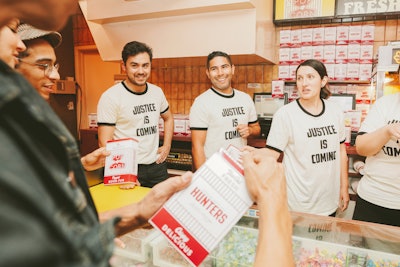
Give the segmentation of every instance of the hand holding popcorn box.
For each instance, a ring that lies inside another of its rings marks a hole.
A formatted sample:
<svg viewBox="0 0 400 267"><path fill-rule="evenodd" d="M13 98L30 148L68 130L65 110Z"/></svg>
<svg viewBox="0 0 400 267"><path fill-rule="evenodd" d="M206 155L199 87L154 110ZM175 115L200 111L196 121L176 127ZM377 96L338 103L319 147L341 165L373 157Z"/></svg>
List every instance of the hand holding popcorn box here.
<svg viewBox="0 0 400 267"><path fill-rule="evenodd" d="M111 185L135 183L137 182L137 168L138 170L137 157L138 141L132 138L125 138L123 139L113 140L107 141L106 149L112 153L108 156L107 156L105 161L104 178L104 185Z"/></svg>

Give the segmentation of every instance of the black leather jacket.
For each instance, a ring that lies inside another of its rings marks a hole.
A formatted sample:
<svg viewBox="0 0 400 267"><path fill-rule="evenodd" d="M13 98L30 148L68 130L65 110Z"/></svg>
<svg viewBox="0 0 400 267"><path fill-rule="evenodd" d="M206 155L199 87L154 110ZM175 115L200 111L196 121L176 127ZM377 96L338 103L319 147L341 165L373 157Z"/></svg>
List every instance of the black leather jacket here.
<svg viewBox="0 0 400 267"><path fill-rule="evenodd" d="M78 147L75 140L51 108L28 83L25 79L0 60L0 252L0 266L107 266L113 249L114 227L116 219L101 225L98 221L97 213L90 195L81 163ZM76 183L70 180L74 175Z"/></svg>

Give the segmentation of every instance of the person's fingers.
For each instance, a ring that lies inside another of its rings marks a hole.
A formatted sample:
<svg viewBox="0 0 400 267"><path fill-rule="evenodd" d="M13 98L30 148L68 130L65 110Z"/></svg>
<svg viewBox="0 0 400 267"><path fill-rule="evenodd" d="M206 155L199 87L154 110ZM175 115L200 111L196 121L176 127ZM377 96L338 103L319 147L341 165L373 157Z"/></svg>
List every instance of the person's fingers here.
<svg viewBox="0 0 400 267"><path fill-rule="evenodd" d="M140 207L140 214L147 220L175 193L187 187L191 183L193 172L187 172L181 176L171 177L164 181L155 185L145 197L138 203Z"/></svg>
<svg viewBox="0 0 400 267"><path fill-rule="evenodd" d="M251 152L256 150L256 148L249 146L245 146L239 150L242 150L240 151Z"/></svg>
<svg viewBox="0 0 400 267"><path fill-rule="evenodd" d="M127 190L131 189L134 189L136 185L135 183L126 183L128 184L123 184L118 187L121 189Z"/></svg>
<svg viewBox="0 0 400 267"><path fill-rule="evenodd" d="M124 248L126 247L126 245L120 238L116 237L115 239L114 237L114 243L117 247Z"/></svg>

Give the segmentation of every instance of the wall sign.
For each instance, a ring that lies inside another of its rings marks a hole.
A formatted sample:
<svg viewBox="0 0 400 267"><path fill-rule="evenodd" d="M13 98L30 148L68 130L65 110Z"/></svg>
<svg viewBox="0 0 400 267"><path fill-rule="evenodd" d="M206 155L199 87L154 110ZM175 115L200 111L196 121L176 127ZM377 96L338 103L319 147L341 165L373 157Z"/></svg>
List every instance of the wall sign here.
<svg viewBox="0 0 400 267"><path fill-rule="evenodd" d="M361 18L361 20L371 20L371 15L376 17L374 19L386 19L387 14L400 16L400 0L319 0L274 0L274 23L277 25L299 25L313 21L318 21L318 23L331 23L333 19L342 19L348 17L353 18Z"/></svg>
<svg viewBox="0 0 400 267"><path fill-rule="evenodd" d="M372 14L386 13L393 12L400 12L400 1L396 0L337 0L336 9L336 16L349 15Z"/></svg>
<svg viewBox="0 0 400 267"><path fill-rule="evenodd" d="M274 20L286 20L307 18L309 19L323 17L334 16L335 6L335 0L286 0L282 1L276 0L274 2Z"/></svg>

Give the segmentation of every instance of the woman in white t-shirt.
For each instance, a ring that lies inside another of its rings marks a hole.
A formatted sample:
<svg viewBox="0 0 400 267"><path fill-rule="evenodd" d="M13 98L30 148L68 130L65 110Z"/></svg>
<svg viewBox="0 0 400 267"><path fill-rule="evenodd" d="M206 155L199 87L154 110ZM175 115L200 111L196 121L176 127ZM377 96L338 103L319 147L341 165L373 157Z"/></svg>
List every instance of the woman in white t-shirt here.
<svg viewBox="0 0 400 267"><path fill-rule="evenodd" d="M359 131L356 140L356 145L357 153L366 157L364 170L365 174L360 181L357 190L357 199L353 219L397 226L400 226L400 146L399 142L400 138L400 93L380 97L372 106Z"/></svg>
<svg viewBox="0 0 400 267"><path fill-rule="evenodd" d="M271 155L277 159L284 152L283 164L287 181L289 208L293 211L324 215L335 216L338 206L342 211L347 208L349 201L348 187L347 158L345 143L345 129L343 111L335 104L327 99L331 94L328 87L328 75L324 64L319 61L311 59L301 63L296 70L296 83L300 98L282 107L274 114L270 131L267 138L267 148L258 150L266 155Z"/></svg>

